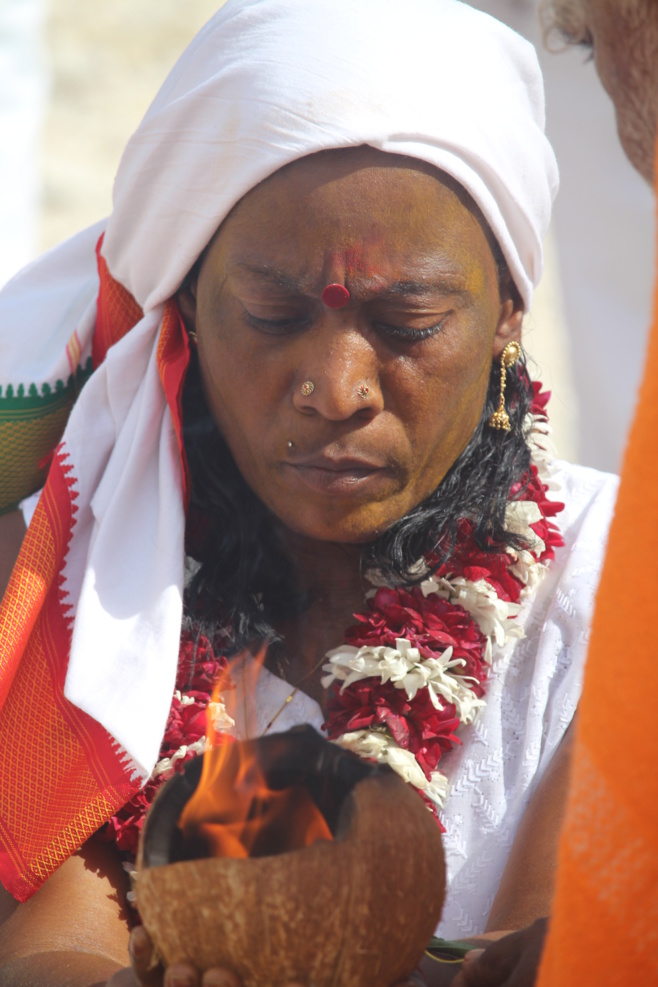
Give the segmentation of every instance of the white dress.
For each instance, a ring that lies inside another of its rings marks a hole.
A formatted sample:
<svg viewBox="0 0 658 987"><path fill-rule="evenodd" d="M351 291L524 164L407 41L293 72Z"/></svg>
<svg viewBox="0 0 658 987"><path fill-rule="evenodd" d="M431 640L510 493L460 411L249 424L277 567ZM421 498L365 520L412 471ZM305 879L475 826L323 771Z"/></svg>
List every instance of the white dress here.
<svg viewBox="0 0 658 987"><path fill-rule="evenodd" d="M617 490L617 478L586 468L559 463L551 499L565 501L565 509L557 518L565 542L535 595L526 602L518 618L527 636L494 651L493 668L487 688L486 707L479 712L474 723L460 733L463 744L441 760L441 768L449 778L450 790L442 816L449 889L437 934L452 939L483 932L521 818L534 791L572 719L579 699L591 616ZM260 734L290 693L290 685L263 669L256 690L254 720L248 725L238 722L238 733ZM276 719L276 733L306 721L320 730L324 718L317 703L300 691Z"/></svg>

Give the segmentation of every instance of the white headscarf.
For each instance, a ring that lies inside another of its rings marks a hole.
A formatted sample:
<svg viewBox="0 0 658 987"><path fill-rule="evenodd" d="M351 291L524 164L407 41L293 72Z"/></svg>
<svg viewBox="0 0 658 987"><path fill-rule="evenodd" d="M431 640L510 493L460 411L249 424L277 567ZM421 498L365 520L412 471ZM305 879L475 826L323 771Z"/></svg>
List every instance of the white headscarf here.
<svg viewBox="0 0 658 987"><path fill-rule="evenodd" d="M64 566L64 597L76 619L64 694L109 730L145 779L155 763L174 687L182 606L184 518L180 461L170 415L158 376L155 355L163 308L232 207L250 189L284 165L319 150L368 144L384 151L422 159L450 174L470 192L495 234L526 306L542 271L542 241L557 185L556 161L544 134L543 88L534 48L501 23L455 0L271 0L229 0L181 56L125 150L115 182L113 211L106 225L103 253L113 277L129 290L145 312L143 320L116 345L86 385L71 414L62 442L78 494L73 534ZM103 227L101 223L46 255L11 282L0 297L0 384L56 380L69 375L72 350L88 356L95 320L94 246Z"/></svg>

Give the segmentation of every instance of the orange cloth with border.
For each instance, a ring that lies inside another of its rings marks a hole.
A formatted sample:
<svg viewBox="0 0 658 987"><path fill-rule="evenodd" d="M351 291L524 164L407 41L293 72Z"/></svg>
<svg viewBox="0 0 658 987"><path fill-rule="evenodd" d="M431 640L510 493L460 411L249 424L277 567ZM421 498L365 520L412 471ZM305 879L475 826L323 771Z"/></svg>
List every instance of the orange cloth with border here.
<svg viewBox="0 0 658 987"><path fill-rule="evenodd" d="M657 280L653 322L639 402L624 461L620 490L597 600L579 715L567 815L560 843L557 884L552 917L537 987L626 987L630 984L658 984L658 284ZM621 325L618 346L628 345Z"/></svg>
<svg viewBox="0 0 658 987"><path fill-rule="evenodd" d="M64 687L71 642L72 622L61 593L62 571L76 514L76 478L62 445L56 449L45 485L0 608L0 881L20 901L28 899L66 858L76 851L106 820L133 796L140 785L124 752L102 726L64 698ZM103 361L108 349L140 320L143 313L129 292L113 279L100 253L100 241L97 249L100 284L92 355L95 368ZM187 337L174 300L166 304L157 347L158 369L176 430L183 465L181 394L189 353Z"/></svg>

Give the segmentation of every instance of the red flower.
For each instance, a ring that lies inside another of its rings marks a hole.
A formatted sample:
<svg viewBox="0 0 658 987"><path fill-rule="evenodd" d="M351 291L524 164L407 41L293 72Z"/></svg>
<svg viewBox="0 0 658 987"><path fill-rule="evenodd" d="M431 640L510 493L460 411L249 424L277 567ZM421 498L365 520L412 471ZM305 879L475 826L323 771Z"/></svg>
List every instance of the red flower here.
<svg viewBox="0 0 658 987"><path fill-rule="evenodd" d="M184 635L181 642L176 680L176 689L182 692L201 691L210 694L219 673L226 670L228 661L223 657L216 657L209 641L205 636L199 635L198 640L190 636Z"/></svg>
<svg viewBox="0 0 658 987"><path fill-rule="evenodd" d="M190 704L183 705L179 700L174 699L169 715L160 751L160 757L168 757L183 745L190 745L201 739L207 732L207 710L208 698L203 702L196 701Z"/></svg>
<svg viewBox="0 0 658 987"><path fill-rule="evenodd" d="M530 470L530 476L526 475L523 480L512 487L510 497L523 501L532 501L537 504L543 516L540 520L530 525L535 534L545 543L546 549L537 557L538 561L545 562L554 558L554 549L562 546L564 542L560 532L556 525L549 520L564 509L564 503L548 500L548 489L539 477L536 466L532 464Z"/></svg>
<svg viewBox="0 0 658 987"><path fill-rule="evenodd" d="M174 696L172 702L158 759L170 757L184 745L190 746L206 735L207 717L207 707L216 678L227 669L226 658L215 656L210 642L203 635L196 640L187 636L182 636L176 680L176 689L184 693L195 701L184 704ZM159 788L172 772L165 772L149 782L109 820L102 835L104 840L113 840L119 849L134 857L145 816ZM180 772L188 761L197 755L192 751L174 761L173 772Z"/></svg>
<svg viewBox="0 0 658 987"><path fill-rule="evenodd" d="M425 597L418 586L411 590L380 588L369 602L367 612L353 615L359 623L349 628L345 634L345 641L355 647L370 646L382 646L395 647L396 638L403 638L410 641L412 646L418 649L423 658L439 657L448 647L469 652L481 652L485 644L485 639L466 610L441 598L435 594Z"/></svg>
<svg viewBox="0 0 658 987"><path fill-rule="evenodd" d="M109 820L101 836L102 840L115 842L119 850L125 852L134 858L137 852L139 838L146 813L157 791L162 783L162 778L147 783L145 787L141 790Z"/></svg>
<svg viewBox="0 0 658 987"><path fill-rule="evenodd" d="M437 578L451 578L462 577L472 581L483 579L490 585L501 599L508 602L518 602L523 585L510 571L515 559L504 551L487 551L478 547L474 539L474 525L470 520L462 519L457 526L457 536L449 561L435 569L436 559L429 556L428 561Z"/></svg>
<svg viewBox="0 0 658 987"><path fill-rule="evenodd" d="M341 693L338 684L334 684L333 693L328 703L328 721L324 726L330 739L335 739L347 732L385 726L399 746L413 753L427 778L435 769L442 755L460 742L453 732L460 723L454 704L446 703L441 711L434 708L427 688L419 690L411 701L403 689L398 689L390 682L383 685L379 679L371 678L352 684Z"/></svg>
<svg viewBox="0 0 658 987"><path fill-rule="evenodd" d="M530 412L534 415L541 418L546 419L546 408L552 392L542 390L542 383L534 381L532 384L533 396L531 400Z"/></svg>
<svg viewBox="0 0 658 987"><path fill-rule="evenodd" d="M482 696L488 668L483 658L486 640L466 610L431 593L426 599L418 587L411 590L379 588L364 613L354 615L358 623L345 633L346 642L357 647L396 646L396 638L404 638L417 648L423 659L437 658L450 646L463 664L454 668L454 675L469 677L475 694ZM402 748L411 752L428 779L443 755L460 742L454 731L460 723L454 704L444 703L442 709L434 709L428 688L420 688L412 700L392 683L373 678L352 684L341 693L337 682L328 703L328 721L324 726L332 740L347 732L384 727ZM193 701L183 704L178 698L173 700L160 752L160 758L170 757L184 745L190 746L206 734L206 714L215 681L228 668L225 658L216 656L207 637L182 637L175 688ZM472 522L464 519L457 522L456 540L450 561L436 570L437 577L463 577L471 581L485 580L502 600L518 602L523 585L511 572L515 557L505 552L485 552L475 545ZM528 474L510 490L510 499L536 502L543 517L530 526L546 546L538 561L552 559L555 548L563 544L559 530L551 520L564 506L548 499L548 492L533 463ZM103 838L115 840L119 849L134 855L146 812L168 772L148 784L108 822ZM533 383L532 413L543 419L549 394ZM174 762L172 771L179 771L194 754L189 752ZM421 793L436 817L437 807Z"/></svg>

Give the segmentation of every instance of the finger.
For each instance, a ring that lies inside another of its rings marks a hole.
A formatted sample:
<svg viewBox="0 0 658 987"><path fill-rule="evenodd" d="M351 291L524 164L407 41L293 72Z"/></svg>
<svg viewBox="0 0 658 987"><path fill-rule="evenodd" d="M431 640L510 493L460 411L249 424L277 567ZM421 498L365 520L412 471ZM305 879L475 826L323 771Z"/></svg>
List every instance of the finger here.
<svg viewBox="0 0 658 987"><path fill-rule="evenodd" d="M513 969L513 961L509 961L506 955L490 953L491 946L487 949L474 951L478 953L469 960L464 959L460 972L453 982L452 987L502 987L507 982L507 978Z"/></svg>
<svg viewBox="0 0 658 987"><path fill-rule="evenodd" d="M203 987L243 987L239 978L233 971L225 969L216 968L208 970L204 973L201 982Z"/></svg>
<svg viewBox="0 0 658 987"><path fill-rule="evenodd" d="M417 968L413 973L403 980L396 982L392 987L426 987L427 982L421 970Z"/></svg>
<svg viewBox="0 0 658 987"><path fill-rule="evenodd" d="M117 971L107 982L105 987L139 987L139 983L132 969L128 968Z"/></svg>
<svg viewBox="0 0 658 987"><path fill-rule="evenodd" d="M164 976L164 987L198 987L199 983L199 975L195 968L188 964L173 964L167 967Z"/></svg>
<svg viewBox="0 0 658 987"><path fill-rule="evenodd" d="M451 987L468 987L469 983L467 977L469 968L473 963L481 958L485 951L484 949L473 949L466 953L462 960L462 966L457 974L451 983Z"/></svg>
<svg viewBox="0 0 658 987"><path fill-rule="evenodd" d="M484 953L486 951L483 949L472 949L467 952L464 956L462 961L464 965L469 966L467 965L479 959Z"/></svg>
<svg viewBox="0 0 658 987"><path fill-rule="evenodd" d="M135 982L143 987L159 987L162 983L162 970L152 943L146 931L143 926L139 926L132 930L129 943L129 951L132 969L135 977Z"/></svg>

